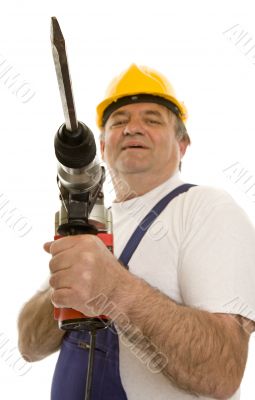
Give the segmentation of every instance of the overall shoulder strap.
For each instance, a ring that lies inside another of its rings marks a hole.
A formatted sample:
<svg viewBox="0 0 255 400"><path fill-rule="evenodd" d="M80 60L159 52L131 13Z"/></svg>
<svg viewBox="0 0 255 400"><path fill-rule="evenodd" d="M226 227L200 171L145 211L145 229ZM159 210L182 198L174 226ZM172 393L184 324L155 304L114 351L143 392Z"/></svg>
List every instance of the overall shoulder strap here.
<svg viewBox="0 0 255 400"><path fill-rule="evenodd" d="M143 237L154 221L158 216L173 199L180 194L187 191L192 187L197 185L189 184L183 184L173 190L162 198L152 209L144 218L135 230L128 241L119 258L120 261L126 266L127 266L133 254L141 241Z"/></svg>

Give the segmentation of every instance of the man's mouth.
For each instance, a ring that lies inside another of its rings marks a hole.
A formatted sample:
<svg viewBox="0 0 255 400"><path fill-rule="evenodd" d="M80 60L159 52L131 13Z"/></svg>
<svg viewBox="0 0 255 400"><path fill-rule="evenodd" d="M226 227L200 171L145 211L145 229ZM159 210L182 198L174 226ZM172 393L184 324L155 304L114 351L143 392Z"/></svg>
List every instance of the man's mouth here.
<svg viewBox="0 0 255 400"><path fill-rule="evenodd" d="M140 143L128 143L122 146L122 150L133 149L147 149L149 148L144 145Z"/></svg>

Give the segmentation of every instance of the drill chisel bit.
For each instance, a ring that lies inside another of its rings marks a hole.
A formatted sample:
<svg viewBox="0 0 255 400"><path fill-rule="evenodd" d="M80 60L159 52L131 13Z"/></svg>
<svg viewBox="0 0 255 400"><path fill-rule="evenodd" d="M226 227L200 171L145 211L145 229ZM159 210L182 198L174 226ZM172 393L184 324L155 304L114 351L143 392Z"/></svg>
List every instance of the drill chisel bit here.
<svg viewBox="0 0 255 400"><path fill-rule="evenodd" d="M72 89L71 79L69 71L67 56L65 46L65 41L58 22L56 17L51 17L51 39L53 56L57 78L59 87L62 104L65 120L66 129L72 132L76 130L78 126Z"/></svg>

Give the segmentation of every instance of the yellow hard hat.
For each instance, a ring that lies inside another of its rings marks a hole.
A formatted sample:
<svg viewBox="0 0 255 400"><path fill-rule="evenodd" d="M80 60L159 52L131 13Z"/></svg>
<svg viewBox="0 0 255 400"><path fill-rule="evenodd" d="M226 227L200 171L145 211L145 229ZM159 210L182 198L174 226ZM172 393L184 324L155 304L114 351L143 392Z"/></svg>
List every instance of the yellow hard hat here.
<svg viewBox="0 0 255 400"><path fill-rule="evenodd" d="M112 112L118 108L128 104L139 102L153 102L161 104L172 110L176 114L184 121L187 119L187 111L185 105L176 98L175 92L172 86L164 76L156 71L144 66L139 67L133 63L130 67L114 79L110 84L106 92L106 97L97 107L97 123L99 127L103 127L106 121Z"/></svg>

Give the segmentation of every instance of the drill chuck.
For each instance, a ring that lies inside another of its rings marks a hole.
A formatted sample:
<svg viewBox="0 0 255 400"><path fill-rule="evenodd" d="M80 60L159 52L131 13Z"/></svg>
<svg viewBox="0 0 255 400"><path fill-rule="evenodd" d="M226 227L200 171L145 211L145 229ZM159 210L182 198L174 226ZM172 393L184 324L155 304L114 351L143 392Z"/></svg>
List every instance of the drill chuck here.
<svg viewBox="0 0 255 400"><path fill-rule="evenodd" d="M102 169L100 166L96 156L96 146L93 134L89 128L83 123L79 122L77 131L71 132L67 130L64 123L59 129L55 137L54 143L55 147L55 152L58 162L58 177L61 185L71 193L84 193L91 190L98 185L102 176Z"/></svg>

